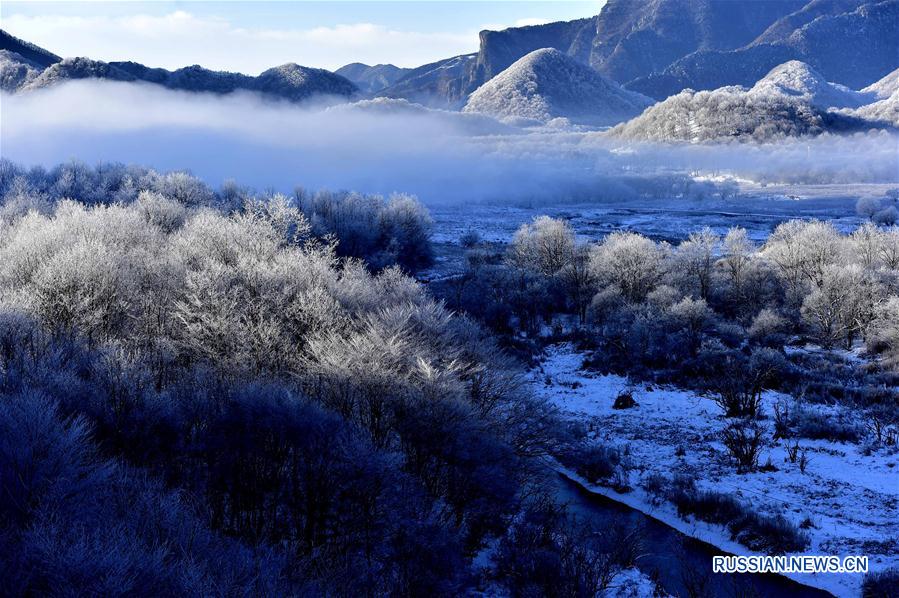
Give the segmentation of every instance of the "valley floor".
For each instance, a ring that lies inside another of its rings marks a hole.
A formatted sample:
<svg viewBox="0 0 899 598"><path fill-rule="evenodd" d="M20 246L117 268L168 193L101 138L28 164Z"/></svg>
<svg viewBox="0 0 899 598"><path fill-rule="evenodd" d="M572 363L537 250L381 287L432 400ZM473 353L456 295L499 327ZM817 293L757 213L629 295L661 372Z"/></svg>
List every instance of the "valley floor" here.
<svg viewBox="0 0 899 598"><path fill-rule="evenodd" d="M784 441L770 441L773 425L770 419L763 420L769 441L759 461L764 464L769 458L777 470L738 474L718 438L725 421L718 406L711 399L677 388L632 384L621 376L593 374L580 368L585 356L568 343L549 347L544 360L530 373L534 391L560 409L564 416L587 426L590 436L598 442L621 449L630 468L628 484L633 490L625 494L578 479L593 491L609 496L668 524L682 532L739 555L752 552L732 541L724 527L679 518L672 503L656 501L641 485L653 474L671 477L679 474L696 476L698 488L730 493L765 515L781 514L798 525L808 518L811 544L804 554L827 555L867 555L872 572L899 565L899 454L894 450L876 449L854 444L802 439L799 444L808 451L810 461L804 474L798 464L789 462ZM862 578L859 574L795 575L797 581L827 590L838 596L858 596ZM638 405L632 409L612 410L613 399L625 389L631 390ZM772 392L765 395L763 413L771 417L773 402L786 397Z"/></svg>
<svg viewBox="0 0 899 598"><path fill-rule="evenodd" d="M429 206L434 222L432 239L438 260L432 269L420 273L420 278L430 280L453 275L461 271L464 251L459 244L460 238L469 231L475 231L483 243L504 244L510 241L517 228L538 216L546 215L567 220L582 239L595 241L612 232L623 230L637 232L653 239L676 243L706 225L721 235L734 226L744 227L755 242L763 243L779 223L795 218L828 220L844 233L853 230L865 221L855 213L856 202L863 197L879 198L896 185L875 184L791 185L764 185L743 181L738 184L739 191L732 197L642 199L624 201L598 198L595 202L547 205L482 203Z"/></svg>

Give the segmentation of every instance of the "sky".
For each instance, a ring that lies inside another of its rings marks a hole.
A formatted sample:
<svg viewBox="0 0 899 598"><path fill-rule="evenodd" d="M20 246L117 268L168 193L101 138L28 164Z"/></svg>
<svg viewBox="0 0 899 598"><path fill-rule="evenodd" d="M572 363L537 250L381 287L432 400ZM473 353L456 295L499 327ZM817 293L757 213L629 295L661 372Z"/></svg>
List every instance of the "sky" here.
<svg viewBox="0 0 899 598"><path fill-rule="evenodd" d="M32 2L3 0L0 4L0 28L64 57L85 56L105 61L132 60L149 66L173 69L194 64L214 69L256 74L272 66L290 62L333 70L350 62L389 63L409 68L444 58L478 51L478 31L589 17L598 14L605 0L509 1L422 1L208 2Z"/></svg>

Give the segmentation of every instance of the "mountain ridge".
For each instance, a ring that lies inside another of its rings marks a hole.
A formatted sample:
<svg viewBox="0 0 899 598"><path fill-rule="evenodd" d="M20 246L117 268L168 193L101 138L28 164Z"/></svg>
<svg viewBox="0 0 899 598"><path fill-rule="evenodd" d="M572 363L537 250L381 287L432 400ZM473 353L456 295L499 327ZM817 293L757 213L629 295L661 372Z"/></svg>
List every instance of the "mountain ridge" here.
<svg viewBox="0 0 899 598"><path fill-rule="evenodd" d="M39 71L40 65L3 46L0 64L0 87L6 91L33 91L77 79L99 79L128 82L142 81L176 90L222 94L244 91L257 92L265 96L296 102L305 100L313 96L338 96L346 98L354 97L359 91L356 85L344 77L327 70L287 63L268 69L256 76L224 71L216 71L194 65L170 71L166 69L150 67L131 61L105 62L84 57L66 58L51 62ZM4 46L30 48L32 53L46 57L55 55L41 48L18 39L1 30Z"/></svg>
<svg viewBox="0 0 899 598"><path fill-rule="evenodd" d="M339 68L334 73L342 76L354 83L363 93L373 94L390 86L413 69L398 67L392 64L382 64L370 65L358 62L354 62Z"/></svg>

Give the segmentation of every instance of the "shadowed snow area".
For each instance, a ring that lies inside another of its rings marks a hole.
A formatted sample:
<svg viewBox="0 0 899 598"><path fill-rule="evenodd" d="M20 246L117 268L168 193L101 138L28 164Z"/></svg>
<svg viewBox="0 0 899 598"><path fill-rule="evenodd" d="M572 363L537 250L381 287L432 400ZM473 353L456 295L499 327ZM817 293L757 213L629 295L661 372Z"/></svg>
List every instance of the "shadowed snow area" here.
<svg viewBox="0 0 899 598"><path fill-rule="evenodd" d="M899 535L899 489L896 484L896 455L887 449L872 452L854 443L804 439L801 444L810 457L805 473L787 458L788 441L775 441L766 447L761 460L770 459L776 470L736 474L719 439L726 420L711 398L673 387L629 383L626 378L581 370L584 355L567 344L550 348L546 359L532 372L532 384L536 393L558 407L568 417L587 426L593 438L627 450L628 459L636 466L628 483L634 490L626 495L598 486L590 486L594 491L611 496L702 539L728 550L731 539L725 529L698 521L682 521L671 503L657 504L644 486L652 476L700 475L702 489L732 493L765 515L781 515L798 525L807 518L811 544L804 554L866 554L878 570L899 564L889 540ZM798 581L826 589L839 596L856 596L862 578L850 574L793 575ZM616 396L627 389L638 404L632 409L612 409ZM771 415L775 401L789 401L789 397L768 391L763 398L763 412ZM815 406L810 408L834 418L846 415L844 406ZM745 547L735 547L745 555Z"/></svg>

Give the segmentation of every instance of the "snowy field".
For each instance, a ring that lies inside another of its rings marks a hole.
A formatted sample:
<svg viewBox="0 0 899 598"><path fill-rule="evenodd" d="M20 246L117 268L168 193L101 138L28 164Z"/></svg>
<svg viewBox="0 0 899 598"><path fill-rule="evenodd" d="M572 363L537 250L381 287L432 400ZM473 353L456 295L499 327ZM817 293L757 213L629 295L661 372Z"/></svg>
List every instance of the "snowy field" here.
<svg viewBox="0 0 899 598"><path fill-rule="evenodd" d="M567 220L584 240L597 241L613 231L626 230L640 233L653 239L677 243L693 232L707 226L723 236L730 227L740 226L746 229L751 239L761 245L778 224L794 218L829 220L842 232L850 232L865 221L856 214L855 205L860 198L882 198L896 184L762 185L748 181L738 181L738 190L733 197L643 199L623 201L598 198L595 202L570 204L565 203L528 205L522 202L498 203L477 203L465 205L436 205L429 208L434 222L432 239L437 253L437 264L419 276L424 279L452 275L461 269L463 253L458 240L468 232L474 230L485 243L504 244L510 240L517 228L542 214Z"/></svg>
<svg viewBox="0 0 899 598"><path fill-rule="evenodd" d="M622 376L594 374L580 369L585 356L567 344L551 346L541 364L531 372L531 382L536 393L551 402L567 417L585 424L595 441L622 449L631 468L628 483L633 491L623 494L606 487L594 486L578 479L593 491L609 496L668 524L682 532L739 555L752 552L732 541L725 528L699 521L683 521L671 503L656 504L640 484L656 473L668 478L680 474L696 476L699 489L721 491L737 497L758 512L768 515L781 514L799 526L805 521L811 544L803 554L846 555L868 555L870 569L875 571L899 565L899 455L896 450L870 449L855 444L802 439L800 444L811 458L804 474L797 464L788 462L785 441L771 441L773 402L789 398L769 391L764 398L762 425L768 430L767 443L759 463L770 461L777 470L739 474L717 438L726 421L713 400L685 390L640 384L632 385ZM862 580L860 574L794 575L795 580L824 589L838 596L857 596ZM625 389L631 390L638 406L632 409L612 410L613 399Z"/></svg>

